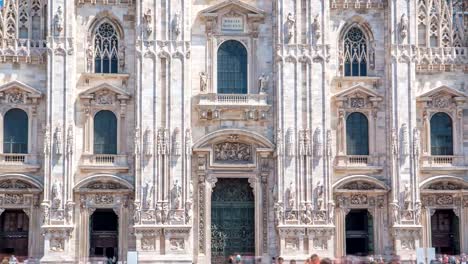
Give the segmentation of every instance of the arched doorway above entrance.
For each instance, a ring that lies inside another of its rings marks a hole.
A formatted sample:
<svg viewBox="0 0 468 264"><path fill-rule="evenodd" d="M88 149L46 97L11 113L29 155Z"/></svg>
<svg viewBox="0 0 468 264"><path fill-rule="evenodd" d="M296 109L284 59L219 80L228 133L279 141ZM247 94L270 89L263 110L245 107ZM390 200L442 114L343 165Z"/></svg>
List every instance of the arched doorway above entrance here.
<svg viewBox="0 0 468 264"><path fill-rule="evenodd" d="M216 187L218 182L224 179L228 179L246 181L252 190L254 219L254 256L262 256L267 254L268 242L267 234L268 220L267 210L268 202L268 188L269 182L274 180L271 173L272 156L274 146L269 139L255 132L242 129L223 129L212 132L196 141L193 148L194 155L197 161L195 172L198 178L195 188L198 198L198 214L194 219L198 226L198 248L198 262L205 263L210 261L211 255L212 221L216 221L211 214L212 210L212 199L213 191Z"/></svg>

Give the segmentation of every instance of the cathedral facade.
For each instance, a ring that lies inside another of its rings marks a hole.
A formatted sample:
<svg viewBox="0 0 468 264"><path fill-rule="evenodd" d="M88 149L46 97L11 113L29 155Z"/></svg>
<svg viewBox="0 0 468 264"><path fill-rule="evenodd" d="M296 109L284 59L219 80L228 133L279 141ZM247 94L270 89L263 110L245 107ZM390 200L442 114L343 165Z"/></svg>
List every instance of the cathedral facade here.
<svg viewBox="0 0 468 264"><path fill-rule="evenodd" d="M0 12L0 234L0 257L12 255L40 263L92 263L114 257L123 263L224 263L229 256L240 255L246 263L269 263L278 256L301 263L312 254L333 258L349 255L399 256L404 260L415 260L417 248L435 248L436 253L455 255L468 251L468 168L468 5L461 0L28 0L3 0Z"/></svg>

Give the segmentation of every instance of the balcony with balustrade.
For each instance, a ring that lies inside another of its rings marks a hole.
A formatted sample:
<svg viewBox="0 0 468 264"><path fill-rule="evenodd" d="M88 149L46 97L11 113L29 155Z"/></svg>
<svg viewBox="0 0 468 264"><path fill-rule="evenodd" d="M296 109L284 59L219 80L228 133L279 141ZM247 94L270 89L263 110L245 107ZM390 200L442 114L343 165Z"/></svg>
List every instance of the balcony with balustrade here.
<svg viewBox="0 0 468 264"><path fill-rule="evenodd" d="M421 157L420 162L420 170L428 172L433 171L464 171L468 170L468 157L463 156L445 155L426 155Z"/></svg>
<svg viewBox="0 0 468 264"><path fill-rule="evenodd" d="M100 171L125 172L129 170L128 157L127 155L103 154L82 154L80 164L80 169L83 171Z"/></svg>
<svg viewBox="0 0 468 264"><path fill-rule="evenodd" d="M252 120L256 121L266 119L267 113L271 107L268 103L268 94L226 94L208 93L199 95L197 107L199 114L199 118L202 120Z"/></svg>
<svg viewBox="0 0 468 264"><path fill-rule="evenodd" d="M335 159L335 163L334 167L336 171L347 171L351 170L354 171L371 172L375 172L382 171L383 168L380 158L376 156L366 155L337 155Z"/></svg>
<svg viewBox="0 0 468 264"><path fill-rule="evenodd" d="M11 173L18 172L37 172L40 168L40 164L37 158L37 155L30 154L16 153L0 153L0 172L7 172Z"/></svg>

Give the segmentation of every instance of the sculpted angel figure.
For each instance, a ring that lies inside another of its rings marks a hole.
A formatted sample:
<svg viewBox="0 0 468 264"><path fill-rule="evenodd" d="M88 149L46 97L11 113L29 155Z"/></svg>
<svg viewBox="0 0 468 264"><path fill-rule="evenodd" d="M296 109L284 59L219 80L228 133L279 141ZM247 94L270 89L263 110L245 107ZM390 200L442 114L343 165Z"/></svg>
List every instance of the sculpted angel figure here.
<svg viewBox="0 0 468 264"><path fill-rule="evenodd" d="M264 73L262 73L258 80L258 85L259 93L265 93L266 91L269 79L269 76Z"/></svg>
<svg viewBox="0 0 468 264"><path fill-rule="evenodd" d="M205 72L201 72L199 73L200 79L200 90L201 92L205 92L207 88L207 76Z"/></svg>

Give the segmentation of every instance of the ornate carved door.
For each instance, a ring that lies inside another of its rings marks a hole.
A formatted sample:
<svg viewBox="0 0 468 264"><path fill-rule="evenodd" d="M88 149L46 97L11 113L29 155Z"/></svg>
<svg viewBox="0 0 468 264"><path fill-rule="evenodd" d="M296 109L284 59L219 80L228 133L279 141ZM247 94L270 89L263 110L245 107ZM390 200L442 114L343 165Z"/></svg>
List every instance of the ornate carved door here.
<svg viewBox="0 0 468 264"><path fill-rule="evenodd" d="M246 257L255 255L255 216L253 191L249 184L247 179L219 179L217 182L212 194L211 206L211 212L212 234L211 239L212 263L226 263L230 256L241 255L244 260Z"/></svg>

